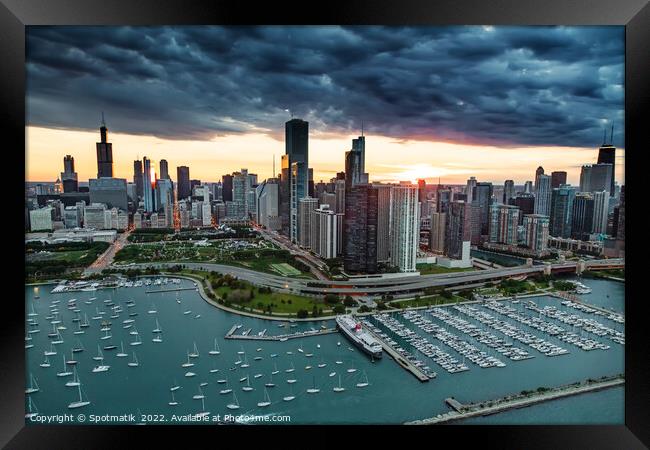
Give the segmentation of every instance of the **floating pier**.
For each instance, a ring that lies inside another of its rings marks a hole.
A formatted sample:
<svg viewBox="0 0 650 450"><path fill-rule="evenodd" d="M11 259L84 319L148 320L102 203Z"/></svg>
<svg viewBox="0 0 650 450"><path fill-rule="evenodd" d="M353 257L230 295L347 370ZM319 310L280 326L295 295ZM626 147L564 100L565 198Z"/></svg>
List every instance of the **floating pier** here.
<svg viewBox="0 0 650 450"><path fill-rule="evenodd" d="M335 328L331 328L312 331L298 332L290 334L276 335L275 336L252 334L235 334L235 332L239 327L235 324L227 333L224 338L227 339L252 340L275 341L282 341L292 339L331 334L339 331Z"/></svg>

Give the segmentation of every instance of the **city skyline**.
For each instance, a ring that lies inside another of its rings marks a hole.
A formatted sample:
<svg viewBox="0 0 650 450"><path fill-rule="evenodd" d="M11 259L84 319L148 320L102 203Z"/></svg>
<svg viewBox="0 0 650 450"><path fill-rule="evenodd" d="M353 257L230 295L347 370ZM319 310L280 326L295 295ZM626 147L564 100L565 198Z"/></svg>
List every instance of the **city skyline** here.
<svg viewBox="0 0 650 450"><path fill-rule="evenodd" d="M613 144L618 148L615 179L624 184L623 49L623 28L614 27L213 27L103 28L100 34L95 27L40 27L27 30L27 181L55 180L63 156L70 153L77 162L80 182L93 177L93 149L103 110L114 149L115 176L129 178L132 161L146 156L156 161L166 159L171 167L190 166L192 177L211 182L244 166L262 179L270 178L274 156L278 167L284 146L283 123L293 116L310 122L310 167L314 168L314 181L327 180L341 170L351 138L361 134L362 126L368 139L366 157L370 181L426 180L460 185L470 176L500 185L507 177L522 185L539 164L547 171L567 170L567 183L578 184L581 164L595 163L592 150L600 145L603 131L615 127ZM503 175L506 160L508 177Z"/></svg>

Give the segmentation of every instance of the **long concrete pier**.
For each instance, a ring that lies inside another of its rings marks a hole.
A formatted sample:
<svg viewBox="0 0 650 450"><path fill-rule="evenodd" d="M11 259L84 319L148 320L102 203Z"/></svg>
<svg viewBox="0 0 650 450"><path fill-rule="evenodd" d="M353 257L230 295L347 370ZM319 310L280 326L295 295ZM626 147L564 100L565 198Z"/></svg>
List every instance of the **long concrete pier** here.
<svg viewBox="0 0 650 450"><path fill-rule="evenodd" d="M153 293L160 293L169 292L180 291L195 290L198 288L194 287L179 287L177 288L170 288L166 289L154 290L145 291L146 294Z"/></svg>
<svg viewBox="0 0 650 450"><path fill-rule="evenodd" d="M452 398L445 399L444 401L455 410L429 418L407 422L404 424L411 425L424 425L437 424L470 418L480 416L485 416L495 414L512 409L521 408L535 404L556 399L580 394L619 386L625 383L624 379L620 378L616 378L605 381L589 383L576 386L564 386L529 397L517 397L510 399L500 399L482 402L483 405L490 404L492 406L483 406L479 403L467 404L463 404Z"/></svg>
<svg viewBox="0 0 650 450"><path fill-rule="evenodd" d="M415 365L406 359L379 336L367 327L364 327L364 330L370 334L376 339L380 342L384 351L388 354L403 368L415 376L419 381L423 382L427 382L431 379L426 374Z"/></svg>
<svg viewBox="0 0 650 450"><path fill-rule="evenodd" d="M247 340L272 341L282 341L292 339L326 335L338 332L337 328L330 328L313 331L299 332L288 334L270 336L266 335L258 336L260 335L247 335L235 334L235 331L239 328L235 324L225 336L224 339Z"/></svg>

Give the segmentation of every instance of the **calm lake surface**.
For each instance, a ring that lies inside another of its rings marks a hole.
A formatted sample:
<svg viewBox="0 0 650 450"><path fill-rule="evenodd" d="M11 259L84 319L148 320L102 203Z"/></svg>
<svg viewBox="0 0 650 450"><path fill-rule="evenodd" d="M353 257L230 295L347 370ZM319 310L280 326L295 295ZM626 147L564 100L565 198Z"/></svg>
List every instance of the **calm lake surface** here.
<svg viewBox="0 0 650 450"><path fill-rule="evenodd" d="M225 340L224 335L236 324L242 324L237 334L251 327L251 336L265 329L268 336L334 325L334 321L297 322L293 328L279 328L279 322L234 315L211 306L202 299L191 281L183 279L180 284L161 285L165 289L180 287L191 289L178 292L146 292L160 290L160 285L52 294L53 285L25 286L26 313L36 312L35 325L26 326L41 332L31 334L34 347L26 350L26 384L30 385L30 375L34 375L40 390L30 396L40 415L71 414L102 415L141 414L158 415L147 418L147 423L190 423L172 421L173 416L195 414L202 411L201 400L192 399L201 386L206 411L212 414L290 415L290 424L400 423L433 416L449 411L443 399L452 396L462 402L482 401L543 386L555 386L624 372L624 346L603 337L589 336L611 346L608 350L585 351L544 334L543 338L568 349L570 354L550 357L517 343L536 357L522 361L512 361L497 354L507 367L481 368L468 361L469 371L451 374L424 355L419 355L439 376L424 384L400 367L386 354L381 361L373 361L358 351L340 334L294 339L284 342ZM614 388L466 421L461 423L488 424L623 423L623 388ZM600 280L580 280L593 288L593 293L580 296L585 302L624 312L624 283ZM64 386L72 377L57 377L63 369L63 354L67 360L74 357L84 399L92 403L77 409L68 409L68 404L79 399L78 387ZM40 367L54 339L48 336L56 325L68 328L60 331L63 343L54 346L57 354L48 357L51 367ZM90 325L83 334L72 334L78 329L77 314L67 308L69 299L75 299L81 321L87 316ZM400 320L458 359L463 358L453 350L395 314ZM111 366L107 372L93 373L99 344L106 364ZM274 370L280 371L272 378L276 386L267 388L271 406L257 407L265 396L265 386ZM568 309L551 297L538 297L533 300L540 306L554 305L563 310ZM234 401L232 394L220 395L219 390L232 388L241 407L233 412L225 406ZM55 300L60 323L53 325L46 319ZM449 326L448 330L481 349L488 348ZM607 326L621 330L624 326L598 316L589 315ZM123 308L118 318L110 319L112 313L105 300ZM195 342L200 356L190 360L195 366L184 368ZM240 379L248 376L253 391L242 392ZM163 343L152 342L157 318ZM111 332L100 332L102 319L112 322ZM180 385L174 393L178 405L170 407L171 396L170 387ZM135 346L129 345L138 338L130 334L136 328L143 344ZM331 389L338 385L340 375L345 392L335 393ZM250 367L242 368L234 363L241 358L248 361ZM365 372L370 386L357 388ZM220 355L210 355L216 337ZM532 315L520 302L517 306L521 314ZM135 350L139 366L129 368ZM128 357L117 357L122 342ZM281 399L291 393L297 398L286 403ZM124 329L123 320L134 320L131 328ZM316 394L307 394L306 389L315 387L321 390ZM514 322L519 327L540 335L538 331ZM109 343L118 346L113 350L102 350ZM71 353L75 346L83 346L83 352ZM421 311L419 312L440 325L445 325ZM286 383L289 377L298 380L293 384ZM196 376L185 377L187 371L195 372ZM488 330L500 337L505 337L496 330ZM126 304L130 299L136 304L132 308ZM216 382L227 378L227 386ZM474 305L494 315L493 311Z"/></svg>

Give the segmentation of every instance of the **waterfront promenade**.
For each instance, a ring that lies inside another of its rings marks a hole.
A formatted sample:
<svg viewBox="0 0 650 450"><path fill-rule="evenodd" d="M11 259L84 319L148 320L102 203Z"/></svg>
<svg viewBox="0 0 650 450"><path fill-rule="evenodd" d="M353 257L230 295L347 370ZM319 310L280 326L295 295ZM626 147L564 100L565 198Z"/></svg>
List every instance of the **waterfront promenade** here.
<svg viewBox="0 0 650 450"><path fill-rule="evenodd" d="M445 401L455 409L455 410L429 418L406 422L407 425L426 425L437 424L466 419L473 417L489 415L498 413L512 409L521 408L535 404L561 398L610 388L622 385L626 382L623 377L618 377L602 381L588 382L581 384L556 387L543 392L527 396L520 394L493 400L469 404L463 404L455 399L448 399Z"/></svg>

